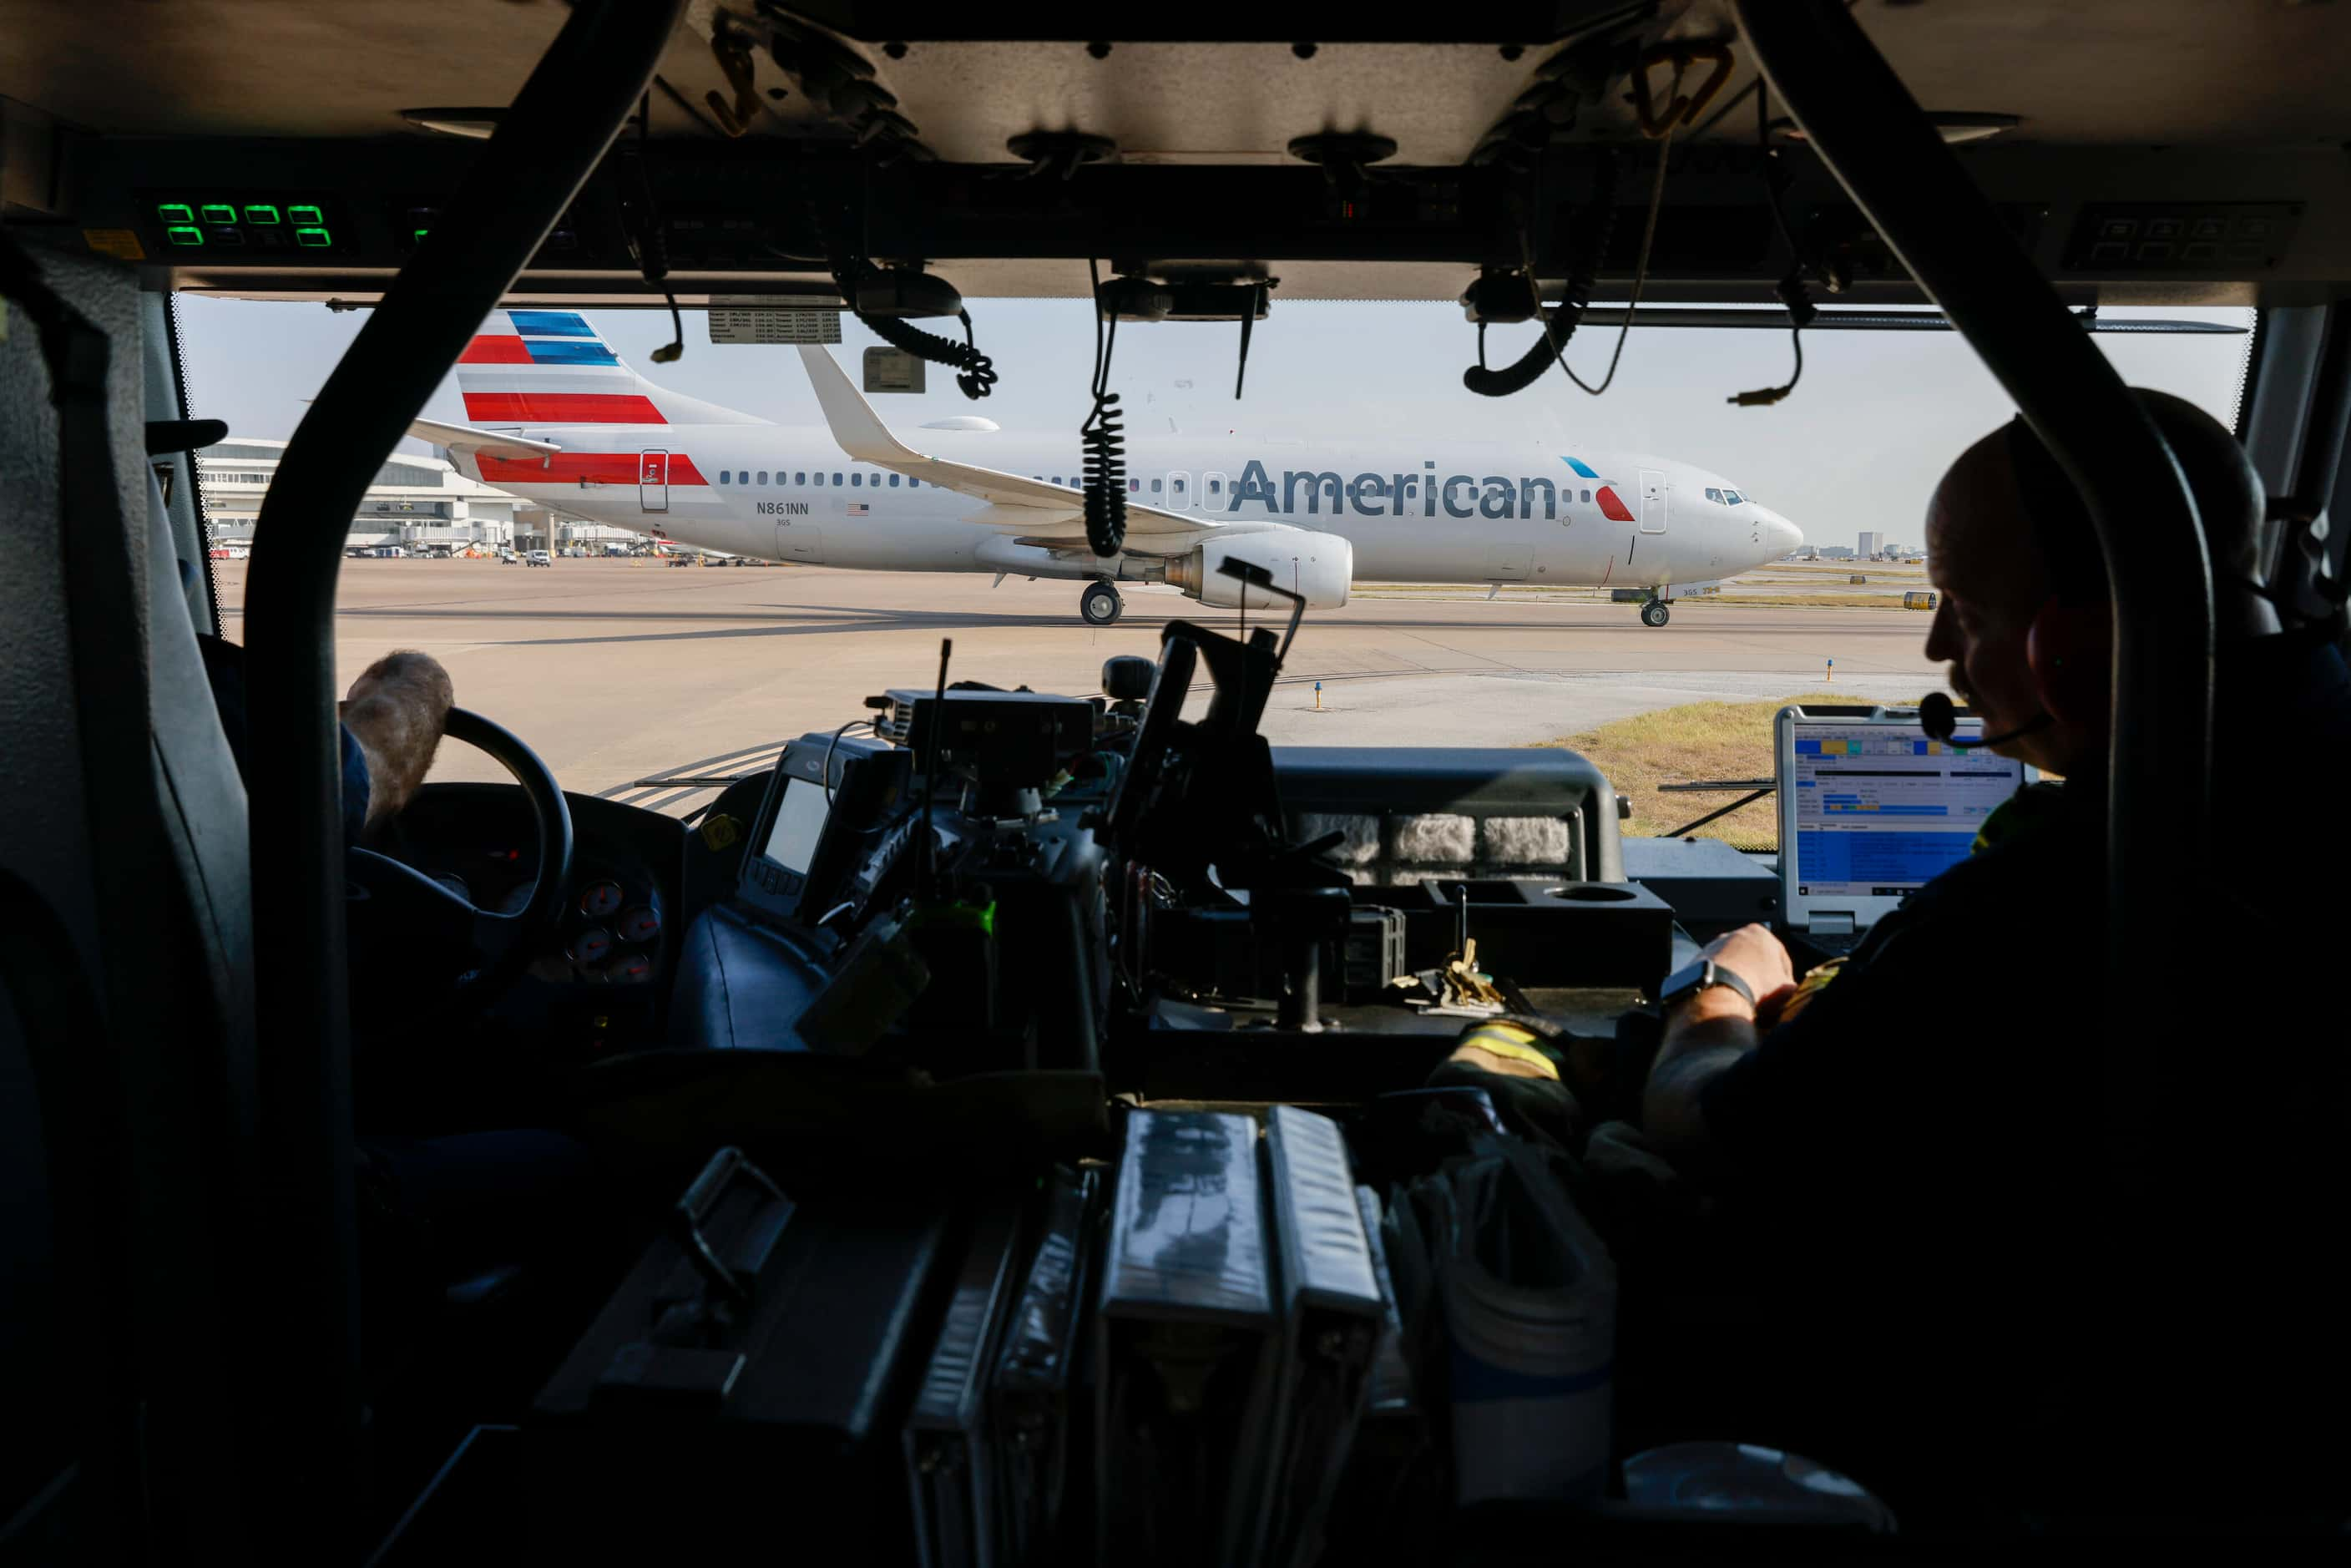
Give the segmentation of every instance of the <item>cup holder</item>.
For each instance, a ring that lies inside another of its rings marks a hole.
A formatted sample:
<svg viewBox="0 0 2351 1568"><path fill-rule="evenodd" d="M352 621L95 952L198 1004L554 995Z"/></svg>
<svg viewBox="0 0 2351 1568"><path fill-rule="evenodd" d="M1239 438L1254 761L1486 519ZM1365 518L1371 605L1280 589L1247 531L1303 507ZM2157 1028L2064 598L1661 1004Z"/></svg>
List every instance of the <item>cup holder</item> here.
<svg viewBox="0 0 2351 1568"><path fill-rule="evenodd" d="M1603 903L1633 901L1639 895L1630 887L1604 883L1580 883L1547 889L1550 897L1573 902Z"/></svg>

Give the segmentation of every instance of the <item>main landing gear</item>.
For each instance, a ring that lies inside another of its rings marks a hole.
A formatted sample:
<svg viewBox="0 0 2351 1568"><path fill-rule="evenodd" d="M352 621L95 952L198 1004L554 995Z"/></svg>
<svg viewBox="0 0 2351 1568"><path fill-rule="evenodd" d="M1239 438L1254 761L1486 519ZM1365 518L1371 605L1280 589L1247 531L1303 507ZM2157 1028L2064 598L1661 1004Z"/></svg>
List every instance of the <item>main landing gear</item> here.
<svg viewBox="0 0 2351 1568"><path fill-rule="evenodd" d="M1107 581L1097 580L1088 585L1081 597L1081 617L1091 626L1106 627L1114 623L1123 612L1123 600L1116 589Z"/></svg>
<svg viewBox="0 0 2351 1568"><path fill-rule="evenodd" d="M1644 604L1640 612L1640 619L1645 625L1654 628L1662 627L1668 623L1670 616L1667 601L1653 599Z"/></svg>

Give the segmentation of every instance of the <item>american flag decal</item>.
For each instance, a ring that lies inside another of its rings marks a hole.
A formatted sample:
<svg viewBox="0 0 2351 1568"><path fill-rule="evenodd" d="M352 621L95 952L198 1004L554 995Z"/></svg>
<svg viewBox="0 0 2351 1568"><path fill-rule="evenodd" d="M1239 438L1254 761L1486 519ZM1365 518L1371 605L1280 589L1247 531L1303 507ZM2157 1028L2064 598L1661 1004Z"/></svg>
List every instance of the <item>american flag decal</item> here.
<svg viewBox="0 0 2351 1568"><path fill-rule="evenodd" d="M869 515L869 505L862 503L848 503L847 507L847 515L851 517L864 517Z"/></svg>

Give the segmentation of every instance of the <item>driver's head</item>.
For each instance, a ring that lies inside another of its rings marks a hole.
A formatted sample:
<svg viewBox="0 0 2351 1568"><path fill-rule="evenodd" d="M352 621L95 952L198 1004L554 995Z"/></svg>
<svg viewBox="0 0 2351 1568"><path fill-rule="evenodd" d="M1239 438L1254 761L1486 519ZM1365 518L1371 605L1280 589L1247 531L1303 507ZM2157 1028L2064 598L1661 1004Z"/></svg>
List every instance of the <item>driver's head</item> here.
<svg viewBox="0 0 2351 1568"><path fill-rule="evenodd" d="M2028 427L2018 420L1975 443L1953 464L1932 497L1926 525L1929 574L1940 595L1925 649L1928 658L1950 662L1950 687L1981 716L1987 734L2005 733L2049 715L2049 724L1997 749L2064 776L2102 771L2107 745L2112 631L2106 575L2093 526L2072 485ZM2167 392L2134 389L2181 465L2202 519L2217 591L2240 595L2255 574L2265 496L2258 475L2231 434L2208 413Z"/></svg>

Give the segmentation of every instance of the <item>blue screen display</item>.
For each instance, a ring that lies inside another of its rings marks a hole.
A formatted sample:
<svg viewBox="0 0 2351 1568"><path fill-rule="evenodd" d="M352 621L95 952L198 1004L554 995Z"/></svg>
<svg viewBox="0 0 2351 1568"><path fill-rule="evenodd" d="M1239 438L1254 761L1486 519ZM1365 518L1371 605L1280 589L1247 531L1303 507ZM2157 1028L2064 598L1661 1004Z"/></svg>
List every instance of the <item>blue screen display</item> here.
<svg viewBox="0 0 2351 1568"><path fill-rule="evenodd" d="M1792 727L1792 768L1786 781L1794 820L1791 870L1797 896L1890 897L1907 894L1967 856L1982 824L2022 783L2022 765L1965 743L1965 730L1957 743L1929 740L1916 725L1799 720Z"/></svg>

